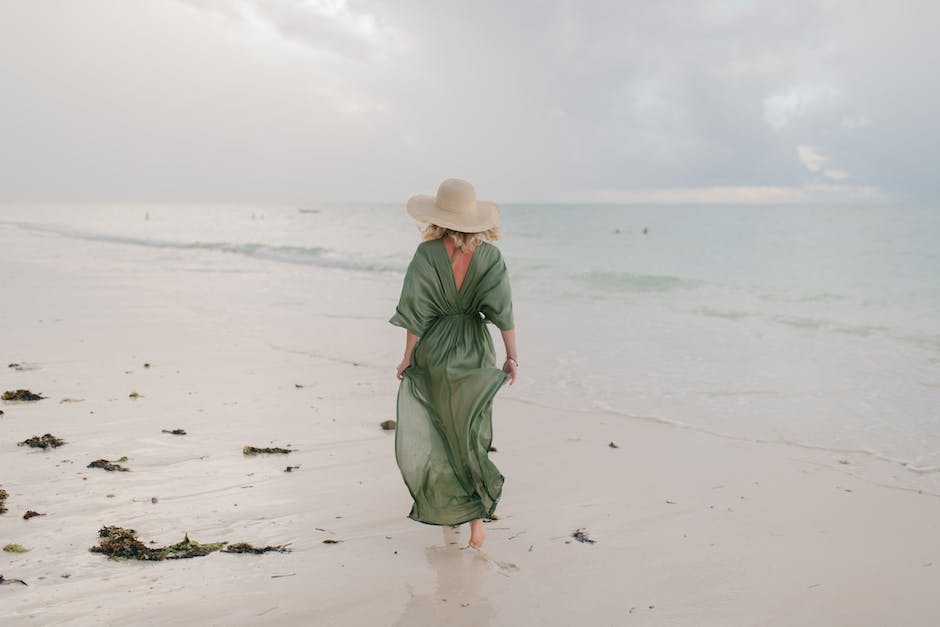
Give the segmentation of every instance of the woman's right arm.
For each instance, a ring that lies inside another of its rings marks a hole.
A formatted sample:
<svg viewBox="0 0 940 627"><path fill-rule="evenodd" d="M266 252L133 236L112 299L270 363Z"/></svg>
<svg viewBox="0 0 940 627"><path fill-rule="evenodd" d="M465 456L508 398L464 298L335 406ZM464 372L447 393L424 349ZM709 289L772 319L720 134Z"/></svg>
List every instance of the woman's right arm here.
<svg viewBox="0 0 940 627"><path fill-rule="evenodd" d="M403 359L397 368L397 379L402 380L404 371L410 366L413 351L418 340L418 336L410 330L406 330L406 341L404 355Z"/></svg>

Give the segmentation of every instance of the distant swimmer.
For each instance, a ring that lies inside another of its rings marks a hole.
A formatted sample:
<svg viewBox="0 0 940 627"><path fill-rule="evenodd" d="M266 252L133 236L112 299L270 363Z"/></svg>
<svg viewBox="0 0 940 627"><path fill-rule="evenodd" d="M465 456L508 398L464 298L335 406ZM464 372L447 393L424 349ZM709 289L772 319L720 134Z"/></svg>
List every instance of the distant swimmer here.
<svg viewBox="0 0 940 627"><path fill-rule="evenodd" d="M616 228L614 232L616 234L621 234L621 230L620 228Z"/></svg>
<svg viewBox="0 0 940 627"><path fill-rule="evenodd" d="M643 233L644 235L648 233L648 231L647 227L644 227L643 229Z"/></svg>

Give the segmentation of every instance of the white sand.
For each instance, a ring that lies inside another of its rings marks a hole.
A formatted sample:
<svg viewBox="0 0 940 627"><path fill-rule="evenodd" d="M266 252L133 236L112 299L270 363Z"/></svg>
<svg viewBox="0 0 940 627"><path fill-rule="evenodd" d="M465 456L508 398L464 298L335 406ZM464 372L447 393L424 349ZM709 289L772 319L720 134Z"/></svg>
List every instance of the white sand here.
<svg viewBox="0 0 940 627"><path fill-rule="evenodd" d="M745 442L609 414L565 412L501 397L495 409L495 462L508 479L496 520L488 524L487 559L463 549L468 532L422 525L405 518L411 503L394 464L393 437L377 424L393 416L400 332L385 322L398 295L398 279L263 262L207 251L197 268L189 261L200 252L169 252L34 236L0 225L0 360L0 389L30 388L50 397L33 404L0 404L0 487L11 493L0 521L0 544L19 543L31 549L25 554L0 553L0 574L30 584L0 586L0 625L168 624L283 625L820 625L936 625L940 620L940 497L876 485L852 476L858 465L875 462L777 444ZM226 555L157 563L115 562L88 551L101 525L131 526L145 542L173 543L187 531L193 540L291 544L292 554ZM16 446L16 442L48 431L69 441L63 448L44 452ZM85 468L89 461L127 455L130 473ZM245 444L295 448L289 456L244 457ZM520 340L525 352L526 304L518 303ZM576 543L570 535L584 528L596 544ZM35 370L9 370L8 362L33 363ZM179 426L189 432L185 437L160 433ZM23 521L27 508L47 515Z"/></svg>

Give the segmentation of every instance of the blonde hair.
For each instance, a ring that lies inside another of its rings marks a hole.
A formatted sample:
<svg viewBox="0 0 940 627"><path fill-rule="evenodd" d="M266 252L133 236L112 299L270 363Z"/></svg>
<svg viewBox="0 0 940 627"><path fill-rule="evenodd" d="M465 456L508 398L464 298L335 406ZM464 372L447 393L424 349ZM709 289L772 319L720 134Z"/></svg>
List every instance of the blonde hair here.
<svg viewBox="0 0 940 627"><path fill-rule="evenodd" d="M493 241L501 238L499 227L494 227L485 231L472 233L467 233L450 229L433 224L429 224L423 229L422 233L425 240L429 240L440 239L448 235L455 244L456 248L464 252L469 252L473 250L479 241Z"/></svg>

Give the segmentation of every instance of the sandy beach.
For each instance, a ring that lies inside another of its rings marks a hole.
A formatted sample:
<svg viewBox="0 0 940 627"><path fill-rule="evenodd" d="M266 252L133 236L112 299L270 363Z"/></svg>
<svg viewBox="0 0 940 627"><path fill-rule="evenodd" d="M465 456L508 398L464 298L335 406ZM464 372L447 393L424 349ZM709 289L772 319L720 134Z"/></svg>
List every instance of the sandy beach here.
<svg viewBox="0 0 940 627"><path fill-rule="evenodd" d="M394 461L393 435L378 425L393 416L400 334L386 322L397 296L401 277L245 260L218 251L142 253L128 246L39 235L0 225L0 276L4 292L0 318L0 388L42 393L43 401L0 403L0 488L9 493L0 523L0 544L20 544L28 553L0 553L0 576L26 581L0 586L0 622L4 625L474 625L934 626L940 618L940 495L896 487L857 472L875 460L775 443L735 439L600 411L566 411L506 396L496 399L493 459L508 479L496 520L489 522L486 555L463 549L469 533L408 521L410 501ZM144 543L171 544L182 539L290 546L292 552L257 555L212 554L192 559L155 562L115 561L89 551L105 524L133 528ZM16 445L46 432L66 440L64 447L42 451ZM126 457L127 473L85 467L91 460ZM517 304L521 346L543 340L524 333L532 308ZM244 456L245 445L287 447L289 455ZM46 514L24 521L27 509Z"/></svg>

